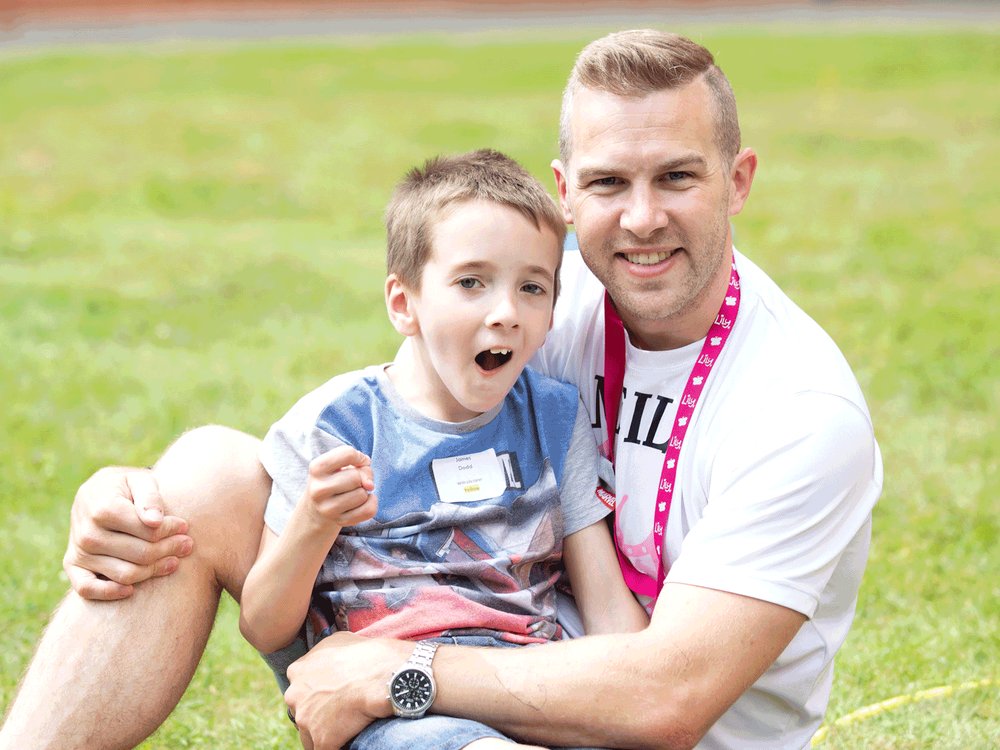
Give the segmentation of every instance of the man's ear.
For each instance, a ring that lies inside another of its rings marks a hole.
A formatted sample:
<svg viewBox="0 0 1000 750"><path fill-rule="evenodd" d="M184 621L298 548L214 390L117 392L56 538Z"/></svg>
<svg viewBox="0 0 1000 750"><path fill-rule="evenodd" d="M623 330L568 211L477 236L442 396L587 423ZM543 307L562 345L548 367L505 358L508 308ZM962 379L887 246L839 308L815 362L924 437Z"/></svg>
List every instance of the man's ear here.
<svg viewBox="0 0 1000 750"><path fill-rule="evenodd" d="M386 278L385 287L385 301L389 319L395 329L404 336L412 336L419 332L419 326L413 305L412 292L395 274L391 274Z"/></svg>
<svg viewBox="0 0 1000 750"><path fill-rule="evenodd" d="M751 148L745 148L735 157L731 171L731 188L728 214L732 216L739 214L748 198L757 166L757 156Z"/></svg>
<svg viewBox="0 0 1000 750"><path fill-rule="evenodd" d="M551 162L551 167L553 171L556 183L559 203L565 223L569 224L573 224L573 218L568 197L568 170L558 158Z"/></svg>

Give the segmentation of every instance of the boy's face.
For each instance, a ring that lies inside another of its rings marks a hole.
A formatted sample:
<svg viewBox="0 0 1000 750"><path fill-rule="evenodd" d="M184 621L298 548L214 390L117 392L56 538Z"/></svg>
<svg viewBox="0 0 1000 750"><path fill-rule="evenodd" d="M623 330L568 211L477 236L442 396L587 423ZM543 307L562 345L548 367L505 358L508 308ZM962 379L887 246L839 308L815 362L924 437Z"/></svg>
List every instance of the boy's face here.
<svg viewBox="0 0 1000 750"><path fill-rule="evenodd" d="M552 320L556 275L562 252L554 232L546 226L539 229L515 209L486 201L470 201L448 207L445 217L432 227L432 252L423 269L418 292L405 290L410 330L395 326L411 338L415 359L414 381L402 389L415 407L431 417L453 422L467 420L496 406L505 397L526 364L542 344Z"/></svg>

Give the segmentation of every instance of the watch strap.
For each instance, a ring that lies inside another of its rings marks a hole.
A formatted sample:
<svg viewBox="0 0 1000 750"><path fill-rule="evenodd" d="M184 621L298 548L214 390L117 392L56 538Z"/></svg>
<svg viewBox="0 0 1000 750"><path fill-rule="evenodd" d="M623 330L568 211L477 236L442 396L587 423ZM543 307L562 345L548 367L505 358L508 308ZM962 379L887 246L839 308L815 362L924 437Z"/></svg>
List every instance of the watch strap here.
<svg viewBox="0 0 1000 750"><path fill-rule="evenodd" d="M440 644L436 642L421 641L416 644L413 652L406 663L431 669L433 659Z"/></svg>

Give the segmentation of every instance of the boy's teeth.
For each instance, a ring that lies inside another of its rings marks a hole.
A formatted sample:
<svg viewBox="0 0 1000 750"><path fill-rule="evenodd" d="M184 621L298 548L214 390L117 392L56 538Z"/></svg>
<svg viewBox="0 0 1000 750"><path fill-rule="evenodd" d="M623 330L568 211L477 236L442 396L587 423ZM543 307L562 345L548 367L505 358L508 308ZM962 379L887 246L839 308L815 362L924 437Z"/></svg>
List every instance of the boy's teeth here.
<svg viewBox="0 0 1000 750"><path fill-rule="evenodd" d="M505 355L510 353L511 349L497 348L492 348L488 351L493 354Z"/></svg>
<svg viewBox="0 0 1000 750"><path fill-rule="evenodd" d="M652 265L667 259L673 252L660 252L658 253L629 253L625 254L626 259L632 263L642 265Z"/></svg>

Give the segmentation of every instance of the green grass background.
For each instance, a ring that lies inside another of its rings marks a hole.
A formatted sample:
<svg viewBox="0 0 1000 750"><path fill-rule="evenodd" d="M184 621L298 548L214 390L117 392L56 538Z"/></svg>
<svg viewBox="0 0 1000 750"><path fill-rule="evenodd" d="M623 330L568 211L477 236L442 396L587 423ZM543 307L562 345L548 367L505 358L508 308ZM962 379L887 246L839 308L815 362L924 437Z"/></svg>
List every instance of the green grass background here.
<svg viewBox="0 0 1000 750"><path fill-rule="evenodd" d="M181 430L215 421L260 435L297 397L335 373L392 357L396 344L381 303L382 251L381 211L392 186L408 166L438 152L493 146L513 154L549 185L560 90L574 54L594 32L547 35L372 38L366 41L58 49L0 56L0 704L7 704L49 613L67 587L59 567L75 488L93 470L108 463L149 464ZM700 26L686 30L714 50L737 90L746 144L756 147L761 162L750 203L736 222L737 242L840 342L869 399L886 465L885 493L875 512L873 549L853 631L839 657L828 721L883 699L930 687L999 676L998 553L998 253L1000 137L1000 38L995 32L912 29L900 34L839 29L734 30ZM233 603L227 599L195 682L171 720L143 748L276 748L297 746L268 671L239 636ZM891 711L834 730L823 748L985 748L1000 745L1000 692L991 685Z"/></svg>

